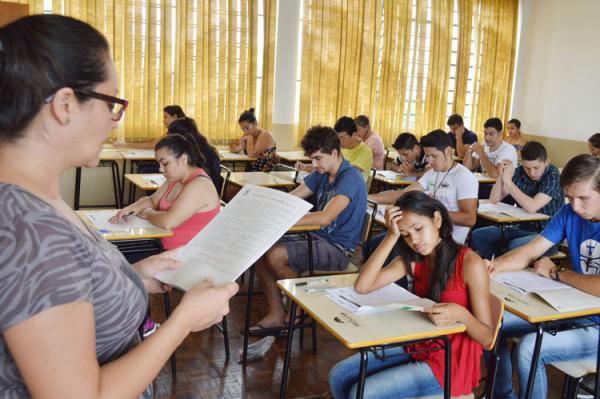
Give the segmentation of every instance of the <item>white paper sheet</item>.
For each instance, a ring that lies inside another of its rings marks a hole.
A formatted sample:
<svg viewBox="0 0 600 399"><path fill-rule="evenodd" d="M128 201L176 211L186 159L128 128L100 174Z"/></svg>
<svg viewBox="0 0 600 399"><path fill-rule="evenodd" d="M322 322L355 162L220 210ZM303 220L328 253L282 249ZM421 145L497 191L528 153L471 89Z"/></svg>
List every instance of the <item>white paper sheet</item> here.
<svg viewBox="0 0 600 399"><path fill-rule="evenodd" d="M184 265L180 270L162 273L157 276L161 281L187 290L207 278L212 278L216 285L234 281L274 244L291 227L313 206L308 202L284 192L263 187L246 184L226 207L178 253L177 259L183 261Z"/></svg>
<svg viewBox="0 0 600 399"><path fill-rule="evenodd" d="M415 176L410 176L412 175L405 176L399 173L393 171L387 170L377 170L375 175L379 177L381 177L386 180L397 181L395 180L401 181L417 182L417 177Z"/></svg>
<svg viewBox="0 0 600 399"><path fill-rule="evenodd" d="M166 181L166 179L164 175L160 174L150 174L152 175L143 176L142 178L149 184L154 184L160 186L162 186Z"/></svg>
<svg viewBox="0 0 600 399"><path fill-rule="evenodd" d="M495 204L487 202L489 203L480 203L478 210L482 212L487 212L503 214L509 216L521 219L529 219L534 218L538 216L546 216L538 213L527 213L524 209L504 203L500 202Z"/></svg>
<svg viewBox="0 0 600 399"><path fill-rule="evenodd" d="M421 298L403 288L396 284L391 284L365 295L357 293L353 287L334 288L326 290L326 297L346 309L358 314L368 314L403 309L401 310L421 311L425 307L430 306L434 303L427 299Z"/></svg>
<svg viewBox="0 0 600 399"><path fill-rule="evenodd" d="M109 222L109 219L115 215L119 210L99 210L97 211L86 211L86 215L98 231L102 233L122 231L127 231L132 229L147 228L156 228L156 226L146 220L133 215L128 217L127 220L123 220L115 224Z"/></svg>
<svg viewBox="0 0 600 399"><path fill-rule="evenodd" d="M523 270L524 271L508 272L496 274L493 278L496 281L520 293L537 293L550 290L570 289L570 286L539 275L531 271Z"/></svg>
<svg viewBox="0 0 600 399"><path fill-rule="evenodd" d="M493 280L523 295L537 295L558 311L563 312L579 310L600 307L600 298L583 292L572 287L566 284L549 279L536 274L530 271L525 270L523 271L500 273L493 277Z"/></svg>

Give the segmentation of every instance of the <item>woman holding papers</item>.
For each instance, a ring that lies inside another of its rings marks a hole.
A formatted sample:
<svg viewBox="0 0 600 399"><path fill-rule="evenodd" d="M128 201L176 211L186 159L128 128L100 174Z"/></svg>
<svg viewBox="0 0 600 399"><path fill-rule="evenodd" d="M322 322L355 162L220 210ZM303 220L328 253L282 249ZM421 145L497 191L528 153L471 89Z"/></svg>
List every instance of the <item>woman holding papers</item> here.
<svg viewBox="0 0 600 399"><path fill-rule="evenodd" d="M402 195L386 213L389 233L363 267L355 283L355 290L360 293L368 293L394 282L408 274L414 278L414 291L418 296L427 297L438 303L424 310L431 321L439 326L462 323L467 326L466 332L450 336L452 350L451 395L456 396L470 394L479 383L482 345L489 343L493 335L491 328L491 313L489 301L489 278L483 261L477 254L452 239L452 223L447 211L441 203L424 193L412 191ZM430 341L387 350L384 360L369 354L365 393L365 397L415 398L443 393L444 355L443 351L415 352L440 347ZM335 398L355 397L361 355L357 354L337 364L330 372L330 387ZM383 269L384 260L395 247L401 254Z"/></svg>
<svg viewBox="0 0 600 399"><path fill-rule="evenodd" d="M161 293L165 287L153 278L157 272L179 267L170 253L130 265L115 247L87 227L60 195L61 175L77 166L97 166L102 145L123 115L128 101L117 98L119 83L107 40L91 26L71 18L57 15L33 15L0 27L0 190L0 358L0 397L115 398L152 397L151 383L172 353L189 332L201 330L221 320L228 311L228 301L238 288L233 284L218 288L205 281L185 293L182 301L160 330L147 340L140 342L138 328L147 312L147 293Z"/></svg>
<svg viewBox="0 0 600 399"><path fill-rule="evenodd" d="M150 196L141 199L119 211L111 220L116 223L120 220L134 214L153 223L157 226L173 230L173 236L161 239L165 249L172 249L184 245L209 223L220 212L220 202L216 189L207 173L197 166L199 155L195 144L181 134L170 134L158 142L155 147L156 159L160 166L160 172L164 174L167 180L163 186Z"/></svg>

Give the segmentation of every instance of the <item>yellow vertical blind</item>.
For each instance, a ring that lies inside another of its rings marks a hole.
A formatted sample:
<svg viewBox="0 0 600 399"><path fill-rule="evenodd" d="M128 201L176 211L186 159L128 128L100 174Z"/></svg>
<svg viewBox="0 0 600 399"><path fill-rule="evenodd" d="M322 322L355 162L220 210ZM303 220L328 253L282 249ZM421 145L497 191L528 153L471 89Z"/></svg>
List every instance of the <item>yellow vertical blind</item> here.
<svg viewBox="0 0 600 399"><path fill-rule="evenodd" d="M319 124L332 125L340 115L355 116L360 113L371 114L375 106L377 74L381 31L381 9L379 0L335 0L329 1L305 0L303 14L303 36L299 128L299 132L303 132L312 125Z"/></svg>
<svg viewBox="0 0 600 399"><path fill-rule="evenodd" d="M486 118L497 116L506 120L510 105L514 69L518 6L518 0L420 0L334 1L324 2L305 0L304 13L299 132L317 123L332 124L338 116L366 113L372 118L374 128L382 135L385 142L390 143L401 131L410 131L420 136L434 129L444 128L449 113L456 112L467 116L475 129L481 126ZM358 54L368 57L372 64L366 65L352 63ZM453 34L457 34L456 65L452 64ZM354 31L346 30L345 15L351 15ZM369 101L362 103L354 94L358 92ZM377 40L382 31L382 41ZM355 43L362 42L362 48ZM457 16L455 27L455 8Z"/></svg>
<svg viewBox="0 0 600 399"><path fill-rule="evenodd" d="M112 137L133 141L146 141L161 136L165 130L162 124L162 107L178 103L188 116L195 118L201 131L217 144L223 144L239 136L237 121L239 114L246 109L260 105L263 125L270 126L272 115L272 99L274 69L276 0L265 0L265 39L263 67L262 100L257 97L258 25L259 6L256 0L117 0L18 0L30 4L32 13L49 12L71 16L90 23L107 37L121 82L120 95L130 101L126 116ZM51 9L44 9L45 4L51 4Z"/></svg>

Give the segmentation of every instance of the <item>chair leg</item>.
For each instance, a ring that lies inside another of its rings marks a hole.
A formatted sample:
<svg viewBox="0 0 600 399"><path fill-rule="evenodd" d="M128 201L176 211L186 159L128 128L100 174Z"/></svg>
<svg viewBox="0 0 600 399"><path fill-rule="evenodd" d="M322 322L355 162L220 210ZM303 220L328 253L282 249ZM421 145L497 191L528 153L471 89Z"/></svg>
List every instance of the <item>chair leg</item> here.
<svg viewBox="0 0 600 399"><path fill-rule="evenodd" d="M168 292L163 294L163 299L165 311L165 314L167 319L169 318L171 313L171 309L169 293ZM175 351L174 351L170 358L171 372L172 370L173 379L176 379L176 362Z"/></svg>
<svg viewBox="0 0 600 399"><path fill-rule="evenodd" d="M227 323L227 318L225 315L221 323L222 331L224 339L224 345L225 349L226 359L230 359L230 348Z"/></svg>

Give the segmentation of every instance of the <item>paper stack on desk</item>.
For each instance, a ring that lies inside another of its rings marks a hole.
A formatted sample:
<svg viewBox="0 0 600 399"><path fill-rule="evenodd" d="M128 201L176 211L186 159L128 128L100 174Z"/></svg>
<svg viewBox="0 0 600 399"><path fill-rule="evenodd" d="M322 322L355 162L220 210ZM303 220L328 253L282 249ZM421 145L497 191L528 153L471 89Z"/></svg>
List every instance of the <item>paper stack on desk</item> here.
<svg viewBox="0 0 600 399"><path fill-rule="evenodd" d="M195 284L211 277L217 286L234 281L257 260L304 215L310 210L312 204L282 191L246 184L226 207L178 253L176 259L183 261L184 265L181 269L162 273L156 277L164 282L188 291Z"/></svg>
<svg viewBox="0 0 600 399"><path fill-rule="evenodd" d="M326 290L325 296L337 304L354 313L361 315L396 310L421 311L426 307L433 306L434 302L428 299L419 297L396 284L391 284L367 294L360 294L351 287L333 288Z"/></svg>
<svg viewBox="0 0 600 399"><path fill-rule="evenodd" d="M600 307L600 298L583 292L563 283L541 276L532 271L524 270L523 271L499 273L493 277L493 280L523 295L534 294L540 297L555 309L561 312L573 311Z"/></svg>

